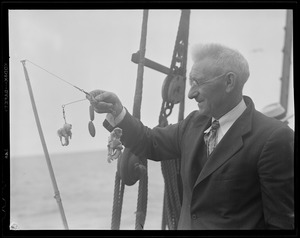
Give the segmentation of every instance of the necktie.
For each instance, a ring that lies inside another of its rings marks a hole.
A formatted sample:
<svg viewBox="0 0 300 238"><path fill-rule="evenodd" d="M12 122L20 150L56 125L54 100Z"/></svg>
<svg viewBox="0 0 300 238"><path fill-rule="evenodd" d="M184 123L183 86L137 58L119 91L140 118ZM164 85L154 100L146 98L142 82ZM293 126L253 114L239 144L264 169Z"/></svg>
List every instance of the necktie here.
<svg viewBox="0 0 300 238"><path fill-rule="evenodd" d="M211 128L209 132L208 133L204 135L204 140L207 147L207 155L210 155L216 146L217 144L217 131L220 126L219 122L216 120L214 120L211 126Z"/></svg>

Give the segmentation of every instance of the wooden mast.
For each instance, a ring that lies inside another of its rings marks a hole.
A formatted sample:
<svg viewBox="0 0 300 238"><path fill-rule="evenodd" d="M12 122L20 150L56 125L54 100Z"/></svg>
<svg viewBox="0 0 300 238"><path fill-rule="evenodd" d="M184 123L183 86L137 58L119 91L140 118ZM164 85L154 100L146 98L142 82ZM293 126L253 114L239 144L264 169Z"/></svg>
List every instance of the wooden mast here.
<svg viewBox="0 0 300 238"><path fill-rule="evenodd" d="M285 37L284 43L283 54L283 60L281 81L281 88L280 103L285 110L285 113L283 117L286 116L288 109L289 89L290 76L291 56L292 43L293 25L293 14L292 10L287 10L286 15Z"/></svg>

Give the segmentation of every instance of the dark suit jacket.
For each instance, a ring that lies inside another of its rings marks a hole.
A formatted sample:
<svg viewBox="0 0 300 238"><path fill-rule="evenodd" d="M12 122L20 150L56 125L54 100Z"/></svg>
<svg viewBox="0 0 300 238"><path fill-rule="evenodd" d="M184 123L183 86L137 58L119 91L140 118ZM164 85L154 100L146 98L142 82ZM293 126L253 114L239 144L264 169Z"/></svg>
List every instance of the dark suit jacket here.
<svg viewBox="0 0 300 238"><path fill-rule="evenodd" d="M219 143L202 168L195 166L197 161L202 159L198 156L199 146L202 142L204 130L208 127L211 118L200 116L198 111L194 111L179 123L162 128L148 128L128 113L118 127L123 129L122 141L125 146L130 148L133 153L156 161L172 159L181 159L181 174L183 186L183 198L180 218L178 229L270 229L274 228L285 229L294 229L294 176L293 172L294 150L294 132L286 125L278 120L267 117L255 110L252 100L245 96L244 98L247 108L231 127Z"/></svg>

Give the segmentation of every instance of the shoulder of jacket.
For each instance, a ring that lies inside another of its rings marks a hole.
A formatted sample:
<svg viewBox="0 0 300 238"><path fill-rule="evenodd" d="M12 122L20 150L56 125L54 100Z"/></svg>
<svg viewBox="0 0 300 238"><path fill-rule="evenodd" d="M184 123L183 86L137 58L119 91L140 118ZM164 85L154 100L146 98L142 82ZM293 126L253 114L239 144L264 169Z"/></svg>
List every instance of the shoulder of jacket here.
<svg viewBox="0 0 300 238"><path fill-rule="evenodd" d="M253 123L255 127L261 128L261 130L266 131L270 131L270 133L272 133L280 129L280 130L284 130L292 132L294 131L285 123L277 119L269 117L260 112L255 110L253 119L254 119Z"/></svg>

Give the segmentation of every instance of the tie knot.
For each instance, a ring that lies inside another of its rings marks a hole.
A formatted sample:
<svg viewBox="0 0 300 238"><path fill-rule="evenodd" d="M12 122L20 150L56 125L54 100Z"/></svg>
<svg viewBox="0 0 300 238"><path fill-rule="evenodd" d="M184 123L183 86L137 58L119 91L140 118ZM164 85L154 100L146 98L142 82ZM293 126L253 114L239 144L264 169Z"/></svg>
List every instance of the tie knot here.
<svg viewBox="0 0 300 238"><path fill-rule="evenodd" d="M214 131L216 131L220 126L219 121L218 120L214 120L211 126L211 130Z"/></svg>

